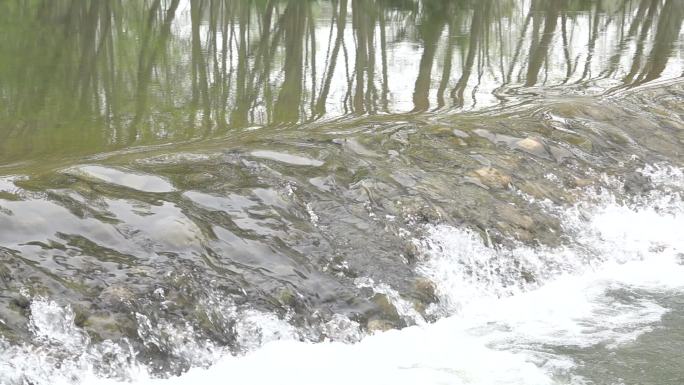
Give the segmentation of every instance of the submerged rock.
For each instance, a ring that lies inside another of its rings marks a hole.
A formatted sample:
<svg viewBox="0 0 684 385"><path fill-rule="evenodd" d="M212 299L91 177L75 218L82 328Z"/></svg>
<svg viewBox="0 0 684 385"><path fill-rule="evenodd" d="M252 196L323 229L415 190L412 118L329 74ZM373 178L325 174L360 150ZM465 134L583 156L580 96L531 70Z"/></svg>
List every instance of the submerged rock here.
<svg viewBox="0 0 684 385"><path fill-rule="evenodd" d="M624 180L624 189L626 193L631 194L637 195L645 193L652 190L653 188L650 178L638 172L632 172L625 175Z"/></svg>
<svg viewBox="0 0 684 385"><path fill-rule="evenodd" d="M372 319L367 322L367 330L371 333L382 332L394 329L395 325L391 322L387 320L381 319Z"/></svg>
<svg viewBox="0 0 684 385"><path fill-rule="evenodd" d="M587 178L583 178L572 176L571 177L565 178L564 181L566 185L567 186L571 188L583 188L591 185L595 182L593 179Z"/></svg>
<svg viewBox="0 0 684 385"><path fill-rule="evenodd" d="M415 263L419 256L419 252L417 247L415 243L411 241L407 241L402 243L402 255L404 258L406 263L411 264Z"/></svg>
<svg viewBox="0 0 684 385"><path fill-rule="evenodd" d="M535 138L529 137L524 139L517 141L515 145L517 148L533 155L540 156L548 156L547 152L543 143L539 140Z"/></svg>
<svg viewBox="0 0 684 385"><path fill-rule="evenodd" d="M27 314L31 304L30 299L23 295L18 294L14 296L13 297L10 302L10 306L21 312L25 314Z"/></svg>
<svg viewBox="0 0 684 385"><path fill-rule="evenodd" d="M487 187L499 189L504 189L508 187L511 183L512 179L509 175L505 174L497 169L492 167L484 167L473 171L473 176L474 176Z"/></svg>
<svg viewBox="0 0 684 385"><path fill-rule="evenodd" d="M393 322L393 324L399 324L402 322L401 317L398 312L396 308L385 294L376 293L372 298L372 300L378 307L378 309L382 317L390 322Z"/></svg>
<svg viewBox="0 0 684 385"><path fill-rule="evenodd" d="M467 133L461 130L457 129L453 129L452 131L453 135L454 135L460 138L467 138L471 136Z"/></svg>
<svg viewBox="0 0 684 385"><path fill-rule="evenodd" d="M106 288L101 291L99 297L105 304L115 307L119 307L129 305L136 299L136 295L129 289L122 286L114 285Z"/></svg>
<svg viewBox="0 0 684 385"><path fill-rule="evenodd" d="M437 302L436 287L433 282L426 278L417 278L415 282L415 287L416 293L421 305Z"/></svg>
<svg viewBox="0 0 684 385"><path fill-rule="evenodd" d="M78 327L83 327L85 323L89 316L87 310L82 306L72 306L72 310L74 314L74 324Z"/></svg>
<svg viewBox="0 0 684 385"><path fill-rule="evenodd" d="M2 283L6 285L12 280L12 275L10 269L6 266L0 263L0 283Z"/></svg>
<svg viewBox="0 0 684 385"><path fill-rule="evenodd" d="M137 326L133 320L122 316L111 315L104 313L99 313L95 314L90 314L83 320L82 324L77 326L83 327L93 339L97 341L110 340L115 340L122 337L133 339L137 336Z"/></svg>
<svg viewBox="0 0 684 385"><path fill-rule="evenodd" d="M289 288L284 288L279 292L278 297L279 302L284 306L290 307L294 307L296 303L296 294Z"/></svg>
<svg viewBox="0 0 684 385"><path fill-rule="evenodd" d="M524 214L514 207L510 205L506 204L502 204L497 207L497 211L501 219L506 223L529 231L533 228L534 224L534 220L529 216Z"/></svg>

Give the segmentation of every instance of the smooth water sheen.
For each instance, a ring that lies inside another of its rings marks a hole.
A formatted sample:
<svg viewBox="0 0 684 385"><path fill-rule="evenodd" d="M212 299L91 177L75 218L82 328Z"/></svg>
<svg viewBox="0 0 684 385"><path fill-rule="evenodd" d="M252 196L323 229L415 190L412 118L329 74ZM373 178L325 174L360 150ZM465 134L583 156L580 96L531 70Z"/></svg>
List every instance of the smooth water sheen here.
<svg viewBox="0 0 684 385"><path fill-rule="evenodd" d="M134 1L12 0L0 6L0 384L465 384L678 385L684 383L684 190L684 3L677 0L282 1L166 0Z"/></svg>

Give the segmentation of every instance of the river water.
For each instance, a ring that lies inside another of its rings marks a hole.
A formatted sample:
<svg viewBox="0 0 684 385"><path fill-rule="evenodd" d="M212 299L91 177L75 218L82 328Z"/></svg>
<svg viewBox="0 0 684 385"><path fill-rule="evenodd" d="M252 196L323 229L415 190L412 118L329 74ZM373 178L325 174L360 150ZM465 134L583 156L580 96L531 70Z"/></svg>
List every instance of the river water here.
<svg viewBox="0 0 684 385"><path fill-rule="evenodd" d="M116 1L54 0L1 2L0 8L0 384L463 384L684 385L684 3L678 0L280 1L172 0Z"/></svg>

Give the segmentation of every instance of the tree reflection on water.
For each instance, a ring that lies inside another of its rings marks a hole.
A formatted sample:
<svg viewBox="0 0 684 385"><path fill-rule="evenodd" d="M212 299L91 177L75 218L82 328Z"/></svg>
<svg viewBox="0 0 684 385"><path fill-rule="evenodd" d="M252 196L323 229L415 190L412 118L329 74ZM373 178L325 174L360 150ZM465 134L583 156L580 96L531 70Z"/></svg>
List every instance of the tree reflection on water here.
<svg viewBox="0 0 684 385"><path fill-rule="evenodd" d="M514 104L541 95L612 93L659 79L681 78L681 48L677 45L684 17L684 3L677 0L529 0L431 1L387 0L275 1L182 0L110 1L61 0L24 1L16 0L0 3L0 99L0 161L21 158L27 154L91 152L131 145L183 140L220 134L230 128L303 122L361 114L400 113L449 110L464 111Z"/></svg>

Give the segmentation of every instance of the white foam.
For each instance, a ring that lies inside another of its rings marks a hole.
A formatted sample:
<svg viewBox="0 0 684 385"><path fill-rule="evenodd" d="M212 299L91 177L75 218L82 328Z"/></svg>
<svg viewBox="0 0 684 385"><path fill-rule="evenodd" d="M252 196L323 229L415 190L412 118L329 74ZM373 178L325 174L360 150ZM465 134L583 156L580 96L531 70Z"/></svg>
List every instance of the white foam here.
<svg viewBox="0 0 684 385"><path fill-rule="evenodd" d="M650 178L652 182L659 186L660 188L665 187L680 189L684 189L684 169L675 167L667 164L648 164L640 170L641 173Z"/></svg>
<svg viewBox="0 0 684 385"><path fill-rule="evenodd" d="M134 378L146 373L146 369L138 365L135 360L135 354L125 340L118 344L108 341L97 344L90 344L90 339L84 331L75 326L73 310L68 306L61 306L54 302L38 296L32 300L30 307L29 331L34 335L33 340L20 345L13 345L0 337L0 385L21 384L40 384L65 385L77 383L88 376L98 376L102 378Z"/></svg>
<svg viewBox="0 0 684 385"><path fill-rule="evenodd" d="M72 310L69 306L63 307L52 301L40 297L31 302L30 308L31 314L29 321L29 327L36 339L51 343L55 343L63 346L70 350L78 349L88 344L89 340L88 335L80 329L76 328L74 321L75 316Z"/></svg>
<svg viewBox="0 0 684 385"><path fill-rule="evenodd" d="M125 339L118 343L107 340L101 343L93 344L85 331L75 325L75 316L70 306L62 306L54 301L39 297L31 298L28 328L34 339L21 345L13 345L0 337L0 385L21 384L87 384L95 382L102 378L116 378L121 380L152 378L149 372L153 370L135 360L138 354ZM280 340L301 339L300 331L275 315L251 309L241 309L230 300L218 297L210 292L207 297L200 300L200 306L217 326L231 327L234 332L239 349L243 352L252 351L271 341ZM170 356L181 359L192 366L208 366L231 354L230 350L200 338L190 323L176 324L144 314L135 313L138 335L145 346L153 346ZM337 318L329 324L332 332L345 330L345 326L359 326L345 324ZM23 296L30 297L25 290Z"/></svg>

